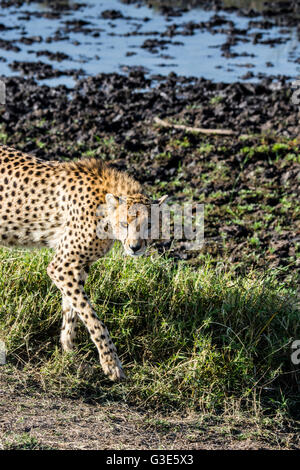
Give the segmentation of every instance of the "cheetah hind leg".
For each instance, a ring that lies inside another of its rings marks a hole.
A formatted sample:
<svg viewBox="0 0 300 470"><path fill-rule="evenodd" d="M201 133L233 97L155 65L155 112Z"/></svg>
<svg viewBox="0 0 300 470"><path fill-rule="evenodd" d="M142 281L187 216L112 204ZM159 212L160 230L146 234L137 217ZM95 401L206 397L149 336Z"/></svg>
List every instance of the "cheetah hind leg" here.
<svg viewBox="0 0 300 470"><path fill-rule="evenodd" d="M68 301L64 298L62 302L63 317L63 321L62 325L60 338L63 351L67 352L73 350L75 342L78 327L77 326L77 315L71 307Z"/></svg>

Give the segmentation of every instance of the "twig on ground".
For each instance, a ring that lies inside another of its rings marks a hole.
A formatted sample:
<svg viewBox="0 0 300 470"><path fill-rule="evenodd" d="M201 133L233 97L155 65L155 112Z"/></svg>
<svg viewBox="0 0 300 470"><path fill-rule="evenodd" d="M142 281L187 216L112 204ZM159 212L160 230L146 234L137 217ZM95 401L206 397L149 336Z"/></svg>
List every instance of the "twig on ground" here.
<svg viewBox="0 0 300 470"><path fill-rule="evenodd" d="M186 125L173 124L161 119L158 117L154 117L154 122L158 124L163 127L173 128L187 131L188 132L194 132L206 134L211 134L230 135L238 135L236 132L228 129L210 129L193 127L185 126Z"/></svg>

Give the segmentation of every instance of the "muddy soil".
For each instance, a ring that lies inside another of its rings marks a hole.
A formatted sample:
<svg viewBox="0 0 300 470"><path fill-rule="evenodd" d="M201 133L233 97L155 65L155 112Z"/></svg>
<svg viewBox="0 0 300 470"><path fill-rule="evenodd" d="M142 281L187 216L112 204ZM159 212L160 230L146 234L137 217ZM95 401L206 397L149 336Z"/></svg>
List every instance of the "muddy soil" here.
<svg viewBox="0 0 300 470"><path fill-rule="evenodd" d="M134 69L127 76L115 74L103 74L79 80L72 91L63 86L55 87L39 86L32 79L6 78L7 103L0 110L4 142L46 159L72 159L84 156L94 156L103 158L119 169L128 171L144 184L150 194L168 193L170 203L192 201L205 203L205 246L201 251L186 251L184 240L157 245L160 250L169 249L173 256L189 260L197 265L205 254L210 254L214 260L226 259L241 269L276 267L286 268L288 274L299 268L299 243L300 239L298 206L300 166L298 161L300 128L299 121L299 108L292 100L293 90L283 79L275 84L269 79L258 84L236 83L232 84L216 83L203 79L192 79L171 74L167 77L157 76L146 77L142 71ZM229 129L236 133L232 136L207 136L181 130L160 128L153 120L158 116L166 120L194 127Z"/></svg>
<svg viewBox="0 0 300 470"><path fill-rule="evenodd" d="M122 0L123 3L130 4L135 3L140 4L145 3L158 9L166 15L171 17L183 14L190 8L201 7L207 10L221 11L225 11L229 12L236 11L241 15L252 17L262 15L274 21L280 25L299 25L300 7L298 0L249 1L245 0L191 0L187 1L183 0L175 0L175 2L170 0Z"/></svg>

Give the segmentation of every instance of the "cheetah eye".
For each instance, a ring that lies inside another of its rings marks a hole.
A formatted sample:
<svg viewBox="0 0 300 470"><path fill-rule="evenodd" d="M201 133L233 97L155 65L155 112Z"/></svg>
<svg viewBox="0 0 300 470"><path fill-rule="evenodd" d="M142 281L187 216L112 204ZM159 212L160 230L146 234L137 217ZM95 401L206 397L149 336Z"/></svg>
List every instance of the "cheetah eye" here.
<svg viewBox="0 0 300 470"><path fill-rule="evenodd" d="M126 222L122 222L120 223L121 227L126 228L128 228L128 223Z"/></svg>

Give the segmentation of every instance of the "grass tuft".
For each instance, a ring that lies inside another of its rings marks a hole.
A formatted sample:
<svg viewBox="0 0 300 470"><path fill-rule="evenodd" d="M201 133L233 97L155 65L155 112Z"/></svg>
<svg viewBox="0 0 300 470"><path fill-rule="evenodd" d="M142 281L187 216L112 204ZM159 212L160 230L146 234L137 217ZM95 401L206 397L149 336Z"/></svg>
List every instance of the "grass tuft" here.
<svg viewBox="0 0 300 470"><path fill-rule="evenodd" d="M52 256L48 250L29 252L1 249L0 254L0 337L7 347L7 364L1 367L0 372L11 385L31 391L40 389L51 395L75 397L84 396L99 400L120 400L161 410L223 410L238 403L243 408L273 413L288 413L297 409L299 384L299 372L291 360L291 343L300 338L297 290L293 284L281 284L275 272L261 273L251 271L243 278L221 264L213 266L207 258L201 267L196 269L182 262L175 263L167 258L158 257L134 259L124 258L116 248L109 256L98 261L93 267L86 286L99 317L104 320L113 338L129 379L125 384L112 384L104 376L98 363L96 351L83 326L79 330L78 347L74 353L62 354L59 344L59 334L61 319L60 294L46 275L46 267Z"/></svg>

